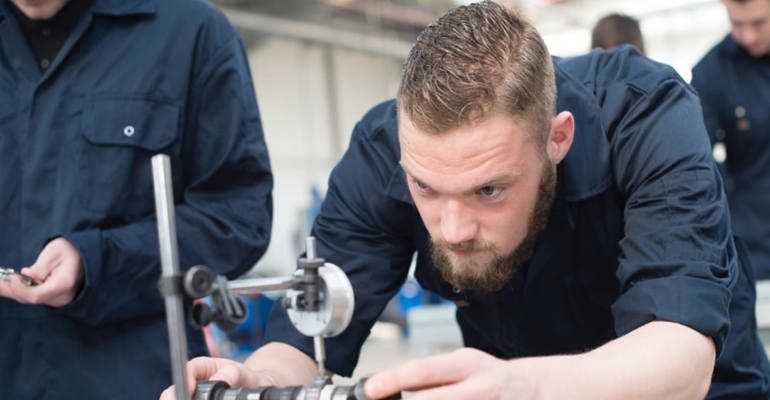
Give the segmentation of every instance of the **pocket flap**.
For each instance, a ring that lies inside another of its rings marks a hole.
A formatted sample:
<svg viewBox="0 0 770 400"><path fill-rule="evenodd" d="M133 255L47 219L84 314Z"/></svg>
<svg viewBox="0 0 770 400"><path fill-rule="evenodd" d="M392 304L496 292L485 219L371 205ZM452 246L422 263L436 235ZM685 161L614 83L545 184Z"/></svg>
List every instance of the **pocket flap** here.
<svg viewBox="0 0 770 400"><path fill-rule="evenodd" d="M167 102L144 98L103 98L94 99L86 104L84 111L84 136L91 143L101 145L110 145L133 146L153 151L158 151L172 143L175 139L179 128L180 112L179 106Z"/></svg>

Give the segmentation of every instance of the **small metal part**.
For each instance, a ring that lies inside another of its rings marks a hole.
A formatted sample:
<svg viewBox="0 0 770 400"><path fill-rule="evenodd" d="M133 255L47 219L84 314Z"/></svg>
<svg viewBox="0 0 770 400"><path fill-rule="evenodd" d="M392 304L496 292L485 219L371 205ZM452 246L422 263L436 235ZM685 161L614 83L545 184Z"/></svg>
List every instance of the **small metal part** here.
<svg viewBox="0 0 770 400"><path fill-rule="evenodd" d="M8 281L10 275L17 275L22 283L27 286L31 287L39 285L40 283L32 278L14 270L13 268L0 267L0 281Z"/></svg>
<svg viewBox="0 0 770 400"><path fill-rule="evenodd" d="M224 381L206 381L198 382L193 400L373 400L364 393L363 388L366 378L359 381L352 386L336 385L328 379L317 378L313 383L307 386L293 386L280 388L271 386L259 387L255 389L237 388L231 388ZM397 393L383 400L401 400L401 393Z"/></svg>
<svg viewBox="0 0 770 400"><path fill-rule="evenodd" d="M32 287L36 286L40 284L41 283L28 276L18 273L18 277L19 276L22 283L27 286Z"/></svg>
<svg viewBox="0 0 770 400"><path fill-rule="evenodd" d="M320 377L324 377L328 374L325 369L325 346L323 336L317 335L313 336L314 342L314 357L316 362L317 368L317 375Z"/></svg>
<svg viewBox="0 0 770 400"><path fill-rule="evenodd" d="M16 272L11 268L1 267L0 267L0 280L4 281L8 281L8 277Z"/></svg>
<svg viewBox="0 0 770 400"><path fill-rule="evenodd" d="M306 258L312 260L316 258L316 241L315 237L311 236L310 236L306 238Z"/></svg>
<svg viewBox="0 0 770 400"><path fill-rule="evenodd" d="M321 296L318 311L306 311L294 306L286 310L290 320L296 329L304 335L312 337L319 335L326 338L338 335L344 331L350 323L355 306L353 289L344 271L334 264L326 263L317 270L321 278L319 292ZM287 291L286 298L296 297L301 294L297 289Z"/></svg>
<svg viewBox="0 0 770 400"><path fill-rule="evenodd" d="M191 268L184 274L183 281L183 287L187 295L195 299L204 297L212 293L215 277L215 275L207 266L197 265Z"/></svg>
<svg viewBox="0 0 770 400"><path fill-rule="evenodd" d="M302 311L314 312L318 311L322 300L321 285L321 279L319 276L319 268L325 264L325 260L316 256L316 239L311 236L306 239L306 256L301 258L297 262L297 271L301 271L301 275L299 275L300 283L295 289L302 291L297 295L297 301Z"/></svg>

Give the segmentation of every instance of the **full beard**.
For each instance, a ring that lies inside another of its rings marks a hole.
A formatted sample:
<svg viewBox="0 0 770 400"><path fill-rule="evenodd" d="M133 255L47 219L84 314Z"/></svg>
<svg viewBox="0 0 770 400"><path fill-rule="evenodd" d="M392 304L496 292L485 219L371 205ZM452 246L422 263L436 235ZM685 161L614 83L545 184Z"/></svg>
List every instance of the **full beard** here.
<svg viewBox="0 0 770 400"><path fill-rule="evenodd" d="M527 234L521 243L509 253L501 255L493 244L477 240L472 240L457 244L450 244L442 240L432 240L431 245L431 257L434 265L440 272L443 278L457 290L462 291L471 291L486 293L498 291L512 278L513 274L523 266L532 257L539 235L547 224L556 189L556 175L555 170L546 164L539 184L538 195L535 206L528 223ZM491 260L471 260L453 263L448 254L449 250L458 250L492 254Z"/></svg>

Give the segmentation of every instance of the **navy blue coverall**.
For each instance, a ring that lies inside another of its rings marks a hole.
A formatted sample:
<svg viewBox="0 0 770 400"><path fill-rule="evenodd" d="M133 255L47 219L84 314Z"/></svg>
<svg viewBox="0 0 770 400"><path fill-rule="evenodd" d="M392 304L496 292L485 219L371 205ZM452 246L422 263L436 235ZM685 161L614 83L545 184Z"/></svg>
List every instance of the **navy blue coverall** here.
<svg viewBox="0 0 770 400"><path fill-rule="evenodd" d="M558 189L548 224L539 239L532 259L505 287L492 294L455 293L431 264L428 234L412 201L399 162L400 156L394 100L375 106L355 127L347 152L331 174L327 196L314 227L319 256L342 267L350 276L356 295L355 315L346 333L327 341L327 368L339 374L350 374L356 365L360 348L377 317L406 277L413 254L417 252L416 278L423 286L459 303L456 316L467 345L503 358L576 353L595 348L654 320L680 322L714 339L719 357L709 397L716 398L768 399L770 367L755 330L753 276L743 273L731 232L722 182L712 157L696 94L670 67L650 61L627 46L612 53L595 52L576 58L555 59L559 111L568 110L574 114L576 126L574 142L565 160L558 166ZM280 307L275 307L268 325L268 340L286 342L312 356L312 343L294 331Z"/></svg>
<svg viewBox="0 0 770 400"><path fill-rule="evenodd" d="M711 49L693 69L692 83L701 99L706 126L713 142L722 142L725 146L727 155L724 171L734 233L743 239L746 243L757 279L770 279L770 55L755 58L741 48L731 35L727 35L721 42Z"/></svg>
<svg viewBox="0 0 770 400"><path fill-rule="evenodd" d="M18 268L32 264L45 244L54 237L64 237L78 249L85 271L84 283L73 302L61 308L21 304L5 298L0 299L0 398L19 400L126 399L154 399L171 383L168 344L162 300L156 287L160 272L150 160L155 153L168 153L172 161L177 229L182 267L204 264L232 278L249 269L265 251L269 238L272 210L272 176L248 64L236 32L219 11L199 0L95 0L48 68L42 74L11 13L7 1L0 1L0 250L0 265ZM206 353L200 330L188 330L190 356Z"/></svg>

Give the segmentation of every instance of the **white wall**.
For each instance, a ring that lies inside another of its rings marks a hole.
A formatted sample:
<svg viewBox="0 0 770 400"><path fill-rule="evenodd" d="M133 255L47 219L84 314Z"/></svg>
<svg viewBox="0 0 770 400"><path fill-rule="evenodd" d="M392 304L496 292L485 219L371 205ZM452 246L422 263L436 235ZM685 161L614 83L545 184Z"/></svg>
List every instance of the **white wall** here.
<svg viewBox="0 0 770 400"><path fill-rule="evenodd" d="M308 228L304 223L304 213L310 202L310 185L317 185L324 193L329 173L346 147L354 125L371 106L395 95L401 66L401 60L346 50L336 49L292 39L264 37L255 48L249 50L250 62L275 179L274 200L274 217L271 243L267 253L258 264L254 272L269 275L290 273L296 266L296 259L303 247L303 240ZM333 85L333 91L329 91L329 85Z"/></svg>

